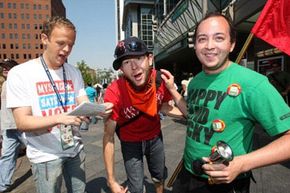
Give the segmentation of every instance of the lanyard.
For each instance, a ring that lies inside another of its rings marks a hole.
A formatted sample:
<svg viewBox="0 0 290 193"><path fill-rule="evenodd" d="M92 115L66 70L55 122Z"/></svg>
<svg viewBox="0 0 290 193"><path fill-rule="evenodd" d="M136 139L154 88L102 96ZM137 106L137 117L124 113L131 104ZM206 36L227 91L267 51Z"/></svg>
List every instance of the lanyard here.
<svg viewBox="0 0 290 193"><path fill-rule="evenodd" d="M60 95L55 83L52 77L50 72L49 71L48 67L43 58L43 56L40 56L40 59L44 69L48 77L53 88L55 93L56 93L58 100L62 107L64 111L65 112L66 112L66 108L65 107L67 103L67 97L68 93L67 88L67 82L65 70L64 65L62 65L63 71L63 78L65 91L64 102L64 104L61 98L61 95Z"/></svg>

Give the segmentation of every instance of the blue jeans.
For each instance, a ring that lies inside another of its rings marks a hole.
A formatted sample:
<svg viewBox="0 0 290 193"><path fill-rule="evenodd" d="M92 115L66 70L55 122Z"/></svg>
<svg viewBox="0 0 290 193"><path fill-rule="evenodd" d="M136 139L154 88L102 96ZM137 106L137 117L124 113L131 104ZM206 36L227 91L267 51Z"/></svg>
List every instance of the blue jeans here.
<svg viewBox="0 0 290 193"><path fill-rule="evenodd" d="M2 134L3 134L2 149L2 156L0 159L0 192L1 192L7 189L12 184L11 180L16 166L16 161L18 157L19 149L20 145L23 144L22 132L19 131L15 129L11 130L4 130Z"/></svg>
<svg viewBox="0 0 290 193"><path fill-rule="evenodd" d="M144 179L144 167L143 156L145 156L147 161L148 168L152 179L154 183L163 183L167 176L167 169L165 165L165 156L163 143L161 135L154 138L155 139L139 142L121 142L121 146L125 167L128 180L127 181L128 188L131 193L143 193Z"/></svg>
<svg viewBox="0 0 290 193"><path fill-rule="evenodd" d="M32 170L38 193L61 193L62 177L64 177L65 182L68 193L84 193L86 184L85 173L85 153L83 149L77 156L73 157L63 157L52 161L40 163L32 163Z"/></svg>

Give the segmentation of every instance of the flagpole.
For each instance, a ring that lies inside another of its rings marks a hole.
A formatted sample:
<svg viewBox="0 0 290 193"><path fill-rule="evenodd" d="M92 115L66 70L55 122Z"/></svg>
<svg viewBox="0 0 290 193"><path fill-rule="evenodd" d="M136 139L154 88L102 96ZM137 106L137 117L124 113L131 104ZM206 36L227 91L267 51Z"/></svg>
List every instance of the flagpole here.
<svg viewBox="0 0 290 193"><path fill-rule="evenodd" d="M255 34L251 33L250 33L247 38L247 39L240 52L237 58L236 59L235 63L238 63L239 64L246 51L247 50L249 45L253 38L253 35Z"/></svg>

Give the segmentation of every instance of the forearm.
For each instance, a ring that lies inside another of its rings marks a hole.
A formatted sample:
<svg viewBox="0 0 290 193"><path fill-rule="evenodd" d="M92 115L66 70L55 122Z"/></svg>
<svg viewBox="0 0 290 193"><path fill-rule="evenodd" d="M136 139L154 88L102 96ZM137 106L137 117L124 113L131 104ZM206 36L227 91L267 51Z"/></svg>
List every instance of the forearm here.
<svg viewBox="0 0 290 193"><path fill-rule="evenodd" d="M285 161L290 159L290 153L289 149L290 145L290 131L288 131L282 136L276 140L265 146L259 149L241 157L242 159L242 168L243 172L248 171L252 169L258 168L269 165L274 164Z"/></svg>
<svg viewBox="0 0 290 193"><path fill-rule="evenodd" d="M187 117L187 104L183 97L179 94L181 93L178 93L178 91L174 89L170 89L172 90L169 90L175 103L175 104L182 113L184 117Z"/></svg>
<svg viewBox="0 0 290 193"><path fill-rule="evenodd" d="M27 115L23 116L19 116L15 118L15 120L17 127L19 130L28 132L29 131L37 131L46 130L55 126L60 123L60 122L57 115L52 116L48 116L44 117L38 116Z"/></svg>
<svg viewBox="0 0 290 193"><path fill-rule="evenodd" d="M109 184L112 184L114 181L115 183L114 166L114 137L110 135L106 135L106 133L103 138L103 154L104 160L107 176L107 180Z"/></svg>

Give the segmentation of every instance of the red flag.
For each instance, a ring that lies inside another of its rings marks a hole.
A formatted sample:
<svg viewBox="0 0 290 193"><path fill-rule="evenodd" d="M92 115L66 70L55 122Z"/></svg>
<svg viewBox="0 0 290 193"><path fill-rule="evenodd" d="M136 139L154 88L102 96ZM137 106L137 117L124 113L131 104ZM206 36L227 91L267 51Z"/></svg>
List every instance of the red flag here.
<svg viewBox="0 0 290 193"><path fill-rule="evenodd" d="M289 55L290 55L290 13L290 0L268 0L265 5L260 15L251 31L257 37L261 39Z"/></svg>

